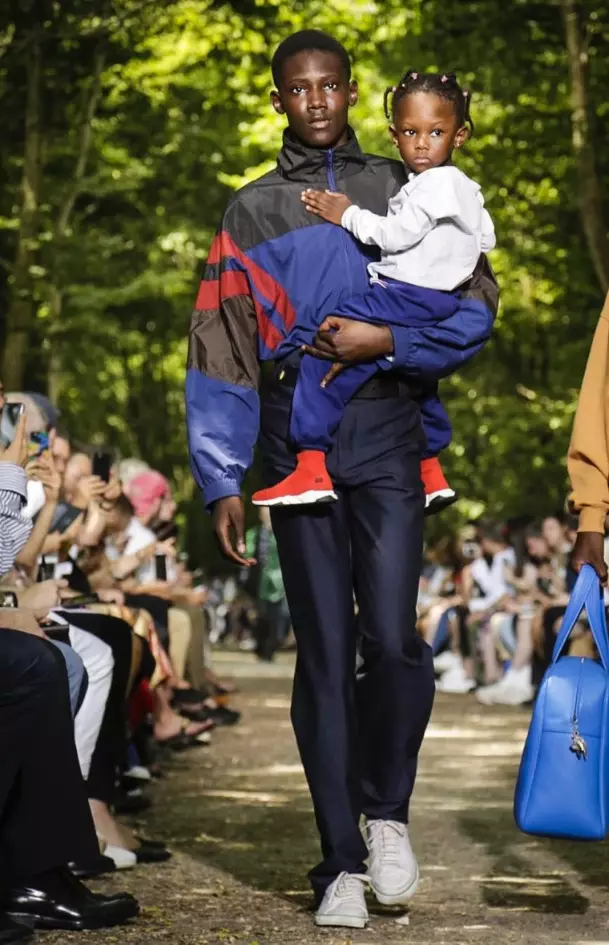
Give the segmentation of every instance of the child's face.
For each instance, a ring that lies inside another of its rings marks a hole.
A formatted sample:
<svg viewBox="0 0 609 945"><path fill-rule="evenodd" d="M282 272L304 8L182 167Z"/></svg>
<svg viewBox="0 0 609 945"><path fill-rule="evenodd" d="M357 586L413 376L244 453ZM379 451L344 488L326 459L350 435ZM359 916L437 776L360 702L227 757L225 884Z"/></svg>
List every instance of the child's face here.
<svg viewBox="0 0 609 945"><path fill-rule="evenodd" d="M461 146L468 137L468 131L465 126L459 127L452 103L430 92L419 92L405 96L399 100L395 111L394 125L390 127L390 132L404 162L413 173L420 173L431 168L441 166L449 159L453 149Z"/></svg>
<svg viewBox="0 0 609 945"><path fill-rule="evenodd" d="M357 83L348 82L340 58L334 52L312 51L300 52L283 63L281 84L278 90L271 93L272 104L276 111L287 116L289 127L299 140L310 147L325 149L345 143L347 135L348 110L357 100Z"/></svg>

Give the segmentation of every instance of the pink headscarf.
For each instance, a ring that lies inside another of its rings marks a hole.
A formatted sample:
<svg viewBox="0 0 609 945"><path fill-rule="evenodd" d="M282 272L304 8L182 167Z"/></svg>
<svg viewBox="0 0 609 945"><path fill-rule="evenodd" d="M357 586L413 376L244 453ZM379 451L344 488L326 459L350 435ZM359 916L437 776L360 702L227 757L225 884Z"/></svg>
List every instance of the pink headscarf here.
<svg viewBox="0 0 609 945"><path fill-rule="evenodd" d="M156 501L170 494L170 486L167 480L158 471L150 470L138 475L125 485L124 491L134 507L135 513L138 518L146 518L149 514Z"/></svg>

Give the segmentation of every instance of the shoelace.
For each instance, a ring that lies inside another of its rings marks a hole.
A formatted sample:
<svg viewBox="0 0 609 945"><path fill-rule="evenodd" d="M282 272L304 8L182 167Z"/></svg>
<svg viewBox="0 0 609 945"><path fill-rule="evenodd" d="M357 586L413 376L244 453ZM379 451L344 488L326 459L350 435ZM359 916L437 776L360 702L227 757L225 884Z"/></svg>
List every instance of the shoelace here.
<svg viewBox="0 0 609 945"><path fill-rule="evenodd" d="M369 884L369 877L365 874L355 874L344 872L339 875L338 881L334 890L334 895L336 899L345 900L352 899L359 896L360 889L353 881Z"/></svg>
<svg viewBox="0 0 609 945"><path fill-rule="evenodd" d="M369 824L369 836L371 845L375 847L380 846L380 853L384 862L393 865L399 866L401 862L400 857L400 845L399 841L404 839L406 827L402 824L397 822L387 821L374 822Z"/></svg>

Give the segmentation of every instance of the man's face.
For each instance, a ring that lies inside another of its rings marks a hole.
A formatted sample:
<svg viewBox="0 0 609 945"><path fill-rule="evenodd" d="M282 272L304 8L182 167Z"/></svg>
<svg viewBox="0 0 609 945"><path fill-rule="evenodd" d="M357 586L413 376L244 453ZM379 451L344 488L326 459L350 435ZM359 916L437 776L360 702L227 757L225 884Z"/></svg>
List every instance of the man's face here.
<svg viewBox="0 0 609 945"><path fill-rule="evenodd" d="M357 83L348 82L339 56L331 52L313 50L300 52L284 62L279 90L271 93L272 105L278 113L287 115L289 128L301 142L311 147L326 149L342 145L347 141L348 108L357 102Z"/></svg>
<svg viewBox="0 0 609 945"><path fill-rule="evenodd" d="M71 455L71 448L69 442L56 434L52 441L51 447L51 451L55 465L57 470L63 478L69 460Z"/></svg>

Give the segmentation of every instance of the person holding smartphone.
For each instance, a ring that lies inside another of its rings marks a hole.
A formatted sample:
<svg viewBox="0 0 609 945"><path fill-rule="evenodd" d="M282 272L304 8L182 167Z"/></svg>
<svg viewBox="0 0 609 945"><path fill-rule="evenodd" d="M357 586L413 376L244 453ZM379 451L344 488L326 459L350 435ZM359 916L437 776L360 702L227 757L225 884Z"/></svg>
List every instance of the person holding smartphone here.
<svg viewBox="0 0 609 945"><path fill-rule="evenodd" d="M0 876L0 940L5 944L29 939L32 927L81 930L119 924L138 915L137 901L130 896L95 896L68 871L66 864L74 861L93 862L100 852L85 793L74 741L66 668L62 653L44 638L34 609L20 607L15 593L4 591L0 601ZM0 577L12 569L14 560L31 533L31 522L21 514L28 488L24 469L28 455L25 416L20 415L12 442L0 451Z"/></svg>

